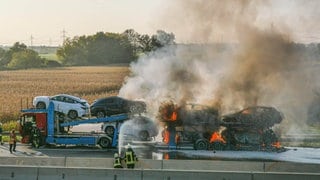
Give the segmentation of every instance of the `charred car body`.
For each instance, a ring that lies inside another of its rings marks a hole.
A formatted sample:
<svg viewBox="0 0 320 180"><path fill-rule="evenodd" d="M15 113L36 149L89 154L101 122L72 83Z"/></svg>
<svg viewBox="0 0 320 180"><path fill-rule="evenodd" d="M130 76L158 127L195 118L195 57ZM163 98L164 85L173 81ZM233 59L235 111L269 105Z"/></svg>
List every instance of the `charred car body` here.
<svg viewBox="0 0 320 180"><path fill-rule="evenodd" d="M217 131L220 125L219 118L219 114L218 110L212 107L196 104L185 104L181 106L177 106L171 101L165 102L160 106L158 119L164 124L165 128L162 132L163 140L164 143L173 145L173 143L170 143L170 139L174 138L177 146L185 144L190 144L195 147L193 149L202 150L209 149L209 141L210 137L213 132Z"/></svg>
<svg viewBox="0 0 320 180"><path fill-rule="evenodd" d="M223 144L218 142L213 142L213 148L221 150L225 149L248 150L274 150L280 148L279 140L272 128L275 124L280 124L283 118L283 114L277 110L273 107L259 106L255 106L253 107L249 107L235 113L223 116L222 115L221 122L221 126L225 127L221 134L222 138L226 140L226 143Z"/></svg>
<svg viewBox="0 0 320 180"><path fill-rule="evenodd" d="M176 145L177 149L181 144L190 143L197 150L206 150L210 149L219 150L262 150L271 151L281 149L278 138L272 129L274 125L279 123L283 120L283 115L273 107L257 106L247 108L235 113L223 116L219 116L218 110L214 108L205 106L193 105L191 109L187 108L188 106L178 106L171 102L167 102L160 106L158 119L164 124L165 128L162 134L164 143L170 146Z"/></svg>

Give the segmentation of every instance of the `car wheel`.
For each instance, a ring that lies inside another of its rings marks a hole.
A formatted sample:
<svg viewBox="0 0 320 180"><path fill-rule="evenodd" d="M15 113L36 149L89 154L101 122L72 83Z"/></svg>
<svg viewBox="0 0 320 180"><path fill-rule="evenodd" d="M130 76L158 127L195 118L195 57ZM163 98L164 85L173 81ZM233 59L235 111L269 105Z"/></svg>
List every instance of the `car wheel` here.
<svg viewBox="0 0 320 180"><path fill-rule="evenodd" d="M194 149L195 148L197 150L207 150L208 148L208 143L209 145L208 141L207 141L203 139L198 139L195 143Z"/></svg>
<svg viewBox="0 0 320 180"><path fill-rule="evenodd" d="M140 130L139 135L140 140L145 141L147 141L149 139L149 135L148 131L141 131Z"/></svg>
<svg viewBox="0 0 320 180"><path fill-rule="evenodd" d="M76 119L78 116L78 115L77 111L73 110L70 110L68 113L68 117L72 119Z"/></svg>
<svg viewBox="0 0 320 180"><path fill-rule="evenodd" d="M98 111L96 115L97 118L104 118L105 117L105 113L102 111Z"/></svg>
<svg viewBox="0 0 320 180"><path fill-rule="evenodd" d="M36 104L36 108L39 109L46 109L46 104L43 102L39 102Z"/></svg>
<svg viewBox="0 0 320 180"><path fill-rule="evenodd" d="M134 105L132 105L131 107L130 105L129 112L133 114L137 113L137 107Z"/></svg>
<svg viewBox="0 0 320 180"><path fill-rule="evenodd" d="M145 111L144 107L141 105L137 105L137 106L136 110L138 114L144 113Z"/></svg>
<svg viewBox="0 0 320 180"><path fill-rule="evenodd" d="M105 129L105 133L110 136L113 136L115 131L114 127L112 126L107 126Z"/></svg>
<svg viewBox="0 0 320 180"><path fill-rule="evenodd" d="M105 137L101 137L99 141L99 144L101 148L107 148L111 146L111 140L109 138Z"/></svg>

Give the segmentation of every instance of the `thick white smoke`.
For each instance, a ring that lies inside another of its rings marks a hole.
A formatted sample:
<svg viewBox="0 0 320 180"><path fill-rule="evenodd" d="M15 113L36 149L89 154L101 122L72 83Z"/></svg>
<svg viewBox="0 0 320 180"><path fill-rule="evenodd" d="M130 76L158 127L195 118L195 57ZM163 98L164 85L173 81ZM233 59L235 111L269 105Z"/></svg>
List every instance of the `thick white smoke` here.
<svg viewBox="0 0 320 180"><path fill-rule="evenodd" d="M313 68L310 62L305 61L306 57L300 52L295 51L295 47L290 38L291 31L285 26L274 27L271 23L270 27L258 27L259 10L270 7L272 3L246 0L238 1L209 1L199 0L195 1L179 1L178 5L173 7L175 11L171 11L167 14L177 13L181 17L180 11L185 13L187 18L181 21L175 21L180 31L183 26L193 39L198 37L199 42L205 42L205 45L185 45L181 44L164 48L158 51L141 58L131 65L132 75L126 81L118 95L132 99L143 99L147 102L150 113L156 113L161 102L169 99L179 103L191 102L215 106L219 108L223 114L249 106L256 105L274 106L284 113L286 120L283 124L283 131L290 131L291 127L297 127L305 124L307 108L313 98L312 94L315 84L319 84L319 78L314 75L317 70ZM217 39L210 36L218 30L230 33L229 41L222 43L216 43ZM186 26L188 19L194 22ZM172 18L168 23L173 22Z"/></svg>

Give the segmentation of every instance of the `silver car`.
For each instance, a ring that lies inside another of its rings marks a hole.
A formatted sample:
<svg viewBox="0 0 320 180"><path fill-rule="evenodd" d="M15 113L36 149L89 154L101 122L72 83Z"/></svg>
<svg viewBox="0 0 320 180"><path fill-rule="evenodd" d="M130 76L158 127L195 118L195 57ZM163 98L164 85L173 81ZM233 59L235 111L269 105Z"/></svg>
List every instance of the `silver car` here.
<svg viewBox="0 0 320 180"><path fill-rule="evenodd" d="M142 141L147 141L151 140L158 135L158 127L156 123L152 120L149 118L142 116L133 116L129 119L124 121L118 124L120 128L121 134L125 136L127 138ZM105 132L107 135L112 136L114 135L115 127L116 129L117 123L115 122L107 122L102 125L101 130Z"/></svg>
<svg viewBox="0 0 320 180"><path fill-rule="evenodd" d="M48 108L50 102L53 102L55 111L57 111L67 115L70 119L75 119L79 117L87 116L89 113L89 105L87 101L78 97L72 96L73 95L61 94L57 94L59 95L51 96L36 96L33 100L33 106L39 109L44 109Z"/></svg>

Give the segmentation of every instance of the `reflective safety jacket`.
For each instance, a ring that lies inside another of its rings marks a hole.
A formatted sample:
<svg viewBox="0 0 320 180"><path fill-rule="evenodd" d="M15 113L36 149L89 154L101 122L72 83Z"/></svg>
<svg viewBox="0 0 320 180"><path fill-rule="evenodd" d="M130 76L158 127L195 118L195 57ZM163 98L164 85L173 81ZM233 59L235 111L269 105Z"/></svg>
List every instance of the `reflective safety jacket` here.
<svg viewBox="0 0 320 180"><path fill-rule="evenodd" d="M125 154L126 159L126 163L127 165L134 164L135 164L136 159L135 155L133 151L127 151Z"/></svg>
<svg viewBox="0 0 320 180"><path fill-rule="evenodd" d="M118 155L118 157L115 157L114 160L114 168L117 168L122 167L121 163L121 159Z"/></svg>

